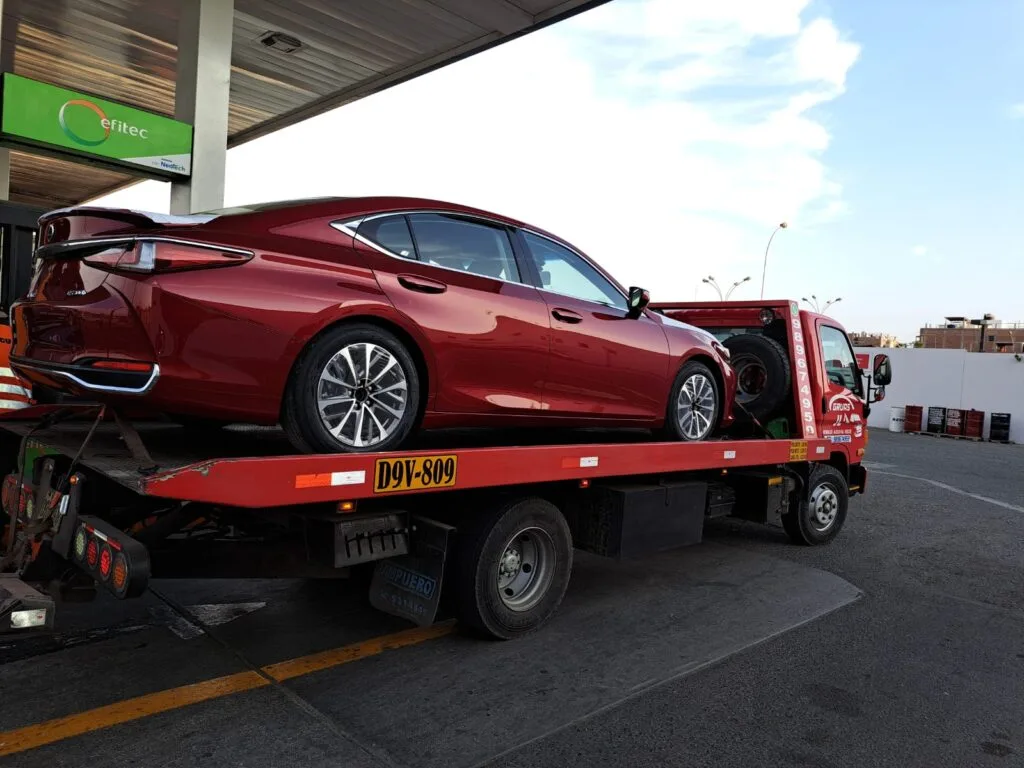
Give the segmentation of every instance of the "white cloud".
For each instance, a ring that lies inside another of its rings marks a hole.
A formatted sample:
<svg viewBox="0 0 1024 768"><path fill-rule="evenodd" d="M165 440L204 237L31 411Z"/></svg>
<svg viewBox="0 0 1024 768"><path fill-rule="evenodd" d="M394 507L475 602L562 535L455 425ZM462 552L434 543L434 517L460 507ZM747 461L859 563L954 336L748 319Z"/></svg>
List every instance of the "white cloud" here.
<svg viewBox="0 0 1024 768"><path fill-rule="evenodd" d="M1024 119L1024 102L1015 104L1010 107L1010 111L1011 117L1019 119Z"/></svg>
<svg viewBox="0 0 1024 768"><path fill-rule="evenodd" d="M912 255L920 257L925 256L929 250L927 246L923 245L916 245L911 248Z"/></svg>
<svg viewBox="0 0 1024 768"><path fill-rule="evenodd" d="M515 216L558 233L589 252L626 283L654 285L662 298L677 296L711 265L734 265L724 271L758 272L765 239L779 220L790 219L798 230L844 213L841 188L822 160L830 139L826 126L810 111L841 96L860 47L844 39L829 19L808 17L808 0L721 0L716 3L617 0L578 17L230 152L225 204L328 194L407 194L453 200ZM167 206L165 190L147 192L140 187L114 196Z"/></svg>

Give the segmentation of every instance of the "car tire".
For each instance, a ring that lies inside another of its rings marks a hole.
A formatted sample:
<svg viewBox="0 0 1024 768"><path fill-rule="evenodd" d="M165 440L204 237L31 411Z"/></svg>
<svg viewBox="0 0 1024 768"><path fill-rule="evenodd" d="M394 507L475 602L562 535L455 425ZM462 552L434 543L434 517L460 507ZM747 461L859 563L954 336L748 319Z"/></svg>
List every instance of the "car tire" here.
<svg viewBox="0 0 1024 768"><path fill-rule="evenodd" d="M395 449L408 438L419 416L421 395L418 369L408 349L395 335L380 327L364 322L335 326L313 340L298 359L287 386L282 407L282 426L288 439L298 451L306 453L362 453ZM403 385L405 401L398 403ZM366 375L367 355L370 371Z"/></svg>
<svg viewBox="0 0 1024 768"><path fill-rule="evenodd" d="M786 352L782 345L767 336L756 334L741 334L725 340L724 345L730 352L730 364L736 374L737 386L736 401L742 408L737 410L747 413L760 421L772 418L791 395L791 371Z"/></svg>
<svg viewBox="0 0 1024 768"><path fill-rule="evenodd" d="M461 624L487 637L504 640L514 639L539 629L553 617L562 601L569 583L573 560L573 547L570 529L562 513L548 501L534 497L507 501L468 517L458 526L455 551L448 582L455 596L455 611Z"/></svg>
<svg viewBox="0 0 1024 768"><path fill-rule="evenodd" d="M849 499L848 485L844 475L831 465L818 464L811 471L804 495L791 504L791 511L782 516L783 527L794 543L805 545L822 545L834 539L845 523Z"/></svg>
<svg viewBox="0 0 1024 768"><path fill-rule="evenodd" d="M692 442L703 440L711 436L718 425L722 411L721 391L716 378L706 365L698 361L689 361L682 366L677 375L670 393L665 429L668 436L673 439Z"/></svg>

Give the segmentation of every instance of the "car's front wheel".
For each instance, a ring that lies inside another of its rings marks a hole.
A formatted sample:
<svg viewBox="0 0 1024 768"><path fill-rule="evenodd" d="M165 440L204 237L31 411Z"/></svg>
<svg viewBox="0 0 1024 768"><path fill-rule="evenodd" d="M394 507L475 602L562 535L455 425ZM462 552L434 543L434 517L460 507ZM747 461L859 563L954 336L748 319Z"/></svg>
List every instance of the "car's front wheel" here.
<svg viewBox="0 0 1024 768"><path fill-rule="evenodd" d="M294 447L305 452L368 452L394 449L408 437L416 421L420 399L419 375L410 352L395 335L374 325L359 323L334 327L312 342L302 355L288 384L282 409L282 425Z"/></svg>
<svg viewBox="0 0 1024 768"><path fill-rule="evenodd" d="M700 441L708 438L718 424L721 408L721 394L716 380L710 369L699 361L690 361L685 364L678 373L670 396L666 427L671 436L684 441Z"/></svg>

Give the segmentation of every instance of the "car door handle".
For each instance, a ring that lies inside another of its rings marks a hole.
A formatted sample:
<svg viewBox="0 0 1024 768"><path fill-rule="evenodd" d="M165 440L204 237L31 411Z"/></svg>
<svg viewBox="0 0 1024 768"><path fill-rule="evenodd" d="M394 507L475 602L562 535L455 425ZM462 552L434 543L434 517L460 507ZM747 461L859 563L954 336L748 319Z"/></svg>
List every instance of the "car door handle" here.
<svg viewBox="0 0 1024 768"><path fill-rule="evenodd" d="M431 294L439 294L447 291L447 285L441 282L415 275L399 275L397 279L402 286L407 289L419 292Z"/></svg>
<svg viewBox="0 0 1024 768"><path fill-rule="evenodd" d="M580 323L584 318L579 314L570 310L557 308L552 310L551 314L555 319L566 323L575 324Z"/></svg>

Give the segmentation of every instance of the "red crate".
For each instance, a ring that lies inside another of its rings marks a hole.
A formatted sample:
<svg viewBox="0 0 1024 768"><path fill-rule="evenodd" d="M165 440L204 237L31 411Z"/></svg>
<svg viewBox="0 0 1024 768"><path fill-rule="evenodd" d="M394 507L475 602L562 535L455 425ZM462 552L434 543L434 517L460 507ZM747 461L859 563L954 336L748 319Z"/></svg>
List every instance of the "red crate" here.
<svg viewBox="0 0 1024 768"><path fill-rule="evenodd" d="M923 415L923 406L909 405L905 407L905 413L904 432L918 432L922 431Z"/></svg>
<svg viewBox="0 0 1024 768"><path fill-rule="evenodd" d="M982 439L985 416L985 412L972 409L966 412L964 430L963 434L968 437Z"/></svg>

